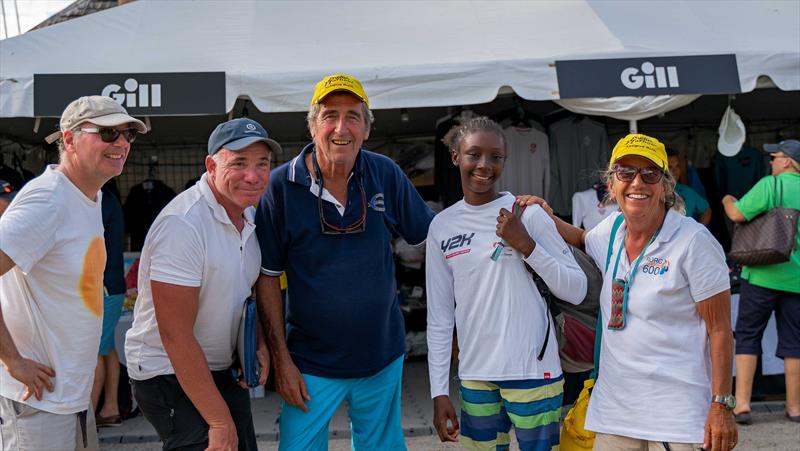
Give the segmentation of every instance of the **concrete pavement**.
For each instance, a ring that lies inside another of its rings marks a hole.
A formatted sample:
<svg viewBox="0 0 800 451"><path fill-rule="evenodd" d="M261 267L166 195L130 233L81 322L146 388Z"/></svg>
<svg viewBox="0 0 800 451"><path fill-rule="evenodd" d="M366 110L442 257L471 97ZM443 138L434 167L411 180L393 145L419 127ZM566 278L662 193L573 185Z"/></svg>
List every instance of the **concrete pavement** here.
<svg viewBox="0 0 800 451"><path fill-rule="evenodd" d="M440 444L432 425L432 404L430 400L427 367L425 362L407 362L404 368L403 395L403 423L408 449L413 450L453 450L461 448L454 444ZM800 424L790 422L784 418L784 402L754 403L753 410L754 425L739 427L740 444L736 450L757 450L800 451ZM141 416L126 420L121 427L100 429L101 451L154 451L162 449L153 427ZM277 450L278 429L277 420L280 408L279 396L273 392L268 392L265 398L253 399L252 407L255 427L260 450ZM349 425L345 409L343 405L337 412L330 425L330 450L350 450ZM452 399L457 406L457 392Z"/></svg>

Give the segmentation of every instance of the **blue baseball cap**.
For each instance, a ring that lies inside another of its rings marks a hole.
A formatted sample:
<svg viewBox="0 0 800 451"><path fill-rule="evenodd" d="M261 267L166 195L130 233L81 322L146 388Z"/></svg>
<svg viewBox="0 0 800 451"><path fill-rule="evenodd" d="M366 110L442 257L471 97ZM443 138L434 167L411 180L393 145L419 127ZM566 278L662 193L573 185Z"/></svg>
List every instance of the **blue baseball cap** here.
<svg viewBox="0 0 800 451"><path fill-rule="evenodd" d="M279 152L282 150L280 145L274 140L270 138L266 130L257 122L248 118L238 118L219 124L210 135L208 143L208 154L213 155L223 148L233 151L239 151L252 144L259 141L266 143L273 153Z"/></svg>
<svg viewBox="0 0 800 451"><path fill-rule="evenodd" d="M800 141L791 139L782 141L776 144L764 144L763 149L769 153L773 153L782 152L796 162L800 163Z"/></svg>

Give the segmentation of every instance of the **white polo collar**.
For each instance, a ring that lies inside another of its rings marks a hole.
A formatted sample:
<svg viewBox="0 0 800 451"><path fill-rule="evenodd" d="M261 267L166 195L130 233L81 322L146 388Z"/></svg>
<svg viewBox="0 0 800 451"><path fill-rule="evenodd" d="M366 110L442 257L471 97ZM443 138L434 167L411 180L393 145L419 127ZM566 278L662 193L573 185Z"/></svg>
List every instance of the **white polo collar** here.
<svg viewBox="0 0 800 451"><path fill-rule="evenodd" d="M200 192L206 202L211 210L215 219L225 224L233 224L225 209L216 199L210 187L208 180L208 174L207 172L203 174L198 182ZM255 207L248 207L243 211L243 216L245 223L245 230L249 227L254 227L254 221Z"/></svg>

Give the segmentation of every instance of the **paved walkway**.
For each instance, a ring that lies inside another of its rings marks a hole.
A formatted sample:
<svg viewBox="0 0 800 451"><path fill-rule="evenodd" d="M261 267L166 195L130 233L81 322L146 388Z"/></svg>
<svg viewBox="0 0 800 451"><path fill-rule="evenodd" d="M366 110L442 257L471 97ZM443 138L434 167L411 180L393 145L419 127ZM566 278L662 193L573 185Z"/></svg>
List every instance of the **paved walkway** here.
<svg viewBox="0 0 800 451"><path fill-rule="evenodd" d="M403 424L409 450L453 450L460 448L454 444L440 444L432 426L432 404L430 400L427 367L425 362L407 362L404 369L403 394ZM783 416L784 402L770 402L753 404L754 425L739 427L740 445L736 450L761 450L800 451L800 424L788 422ZM105 451L154 451L162 449L153 427L141 416L127 420L120 427L100 429L101 449ZM252 405L255 428L260 450L277 450L278 429L277 420L280 408L280 398L275 392L267 392L266 397L253 399ZM341 406L330 424L330 450L350 450L349 427L345 407ZM452 399L457 403L457 392Z"/></svg>
<svg viewBox="0 0 800 451"><path fill-rule="evenodd" d="M403 423L406 436L431 435L435 433L432 427L432 407L430 396L427 368L426 362L410 362L405 365L402 393ZM265 398L256 398L252 400L252 408L257 439L265 441L277 441L278 435L277 421L280 411L280 397L274 392L267 392ZM160 441L152 427L141 415L123 422L122 426L111 428L101 428L99 436L102 443L122 443L155 442ZM336 413L330 425L330 438L346 438L350 436L348 420L344 404Z"/></svg>

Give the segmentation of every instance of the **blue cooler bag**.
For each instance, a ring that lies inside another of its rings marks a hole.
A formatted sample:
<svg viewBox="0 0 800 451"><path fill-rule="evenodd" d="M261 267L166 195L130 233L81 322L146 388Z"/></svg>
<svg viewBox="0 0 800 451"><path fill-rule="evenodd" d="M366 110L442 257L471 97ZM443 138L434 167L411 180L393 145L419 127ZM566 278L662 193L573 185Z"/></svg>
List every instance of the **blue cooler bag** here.
<svg viewBox="0 0 800 451"><path fill-rule="evenodd" d="M237 351L242 371L242 380L250 387L255 387L259 385L260 366L257 357L257 315L256 300L252 297L248 297L245 301L242 316L238 333L237 347Z"/></svg>

